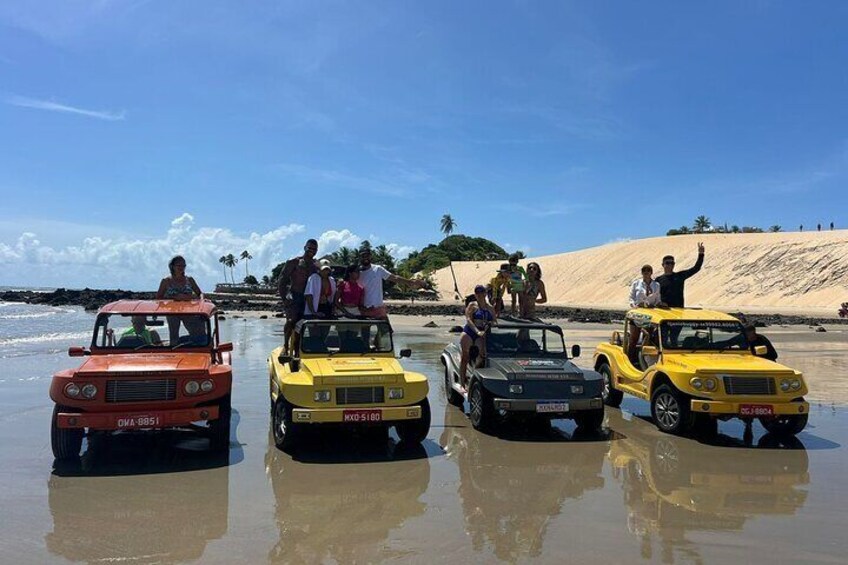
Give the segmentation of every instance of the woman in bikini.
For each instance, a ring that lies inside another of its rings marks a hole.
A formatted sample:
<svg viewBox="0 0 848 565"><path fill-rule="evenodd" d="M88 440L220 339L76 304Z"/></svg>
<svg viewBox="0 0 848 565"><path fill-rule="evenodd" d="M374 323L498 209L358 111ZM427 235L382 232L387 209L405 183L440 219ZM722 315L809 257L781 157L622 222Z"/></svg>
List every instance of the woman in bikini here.
<svg viewBox="0 0 848 565"><path fill-rule="evenodd" d="M176 255L168 263L170 276L162 279L156 295L157 300L184 300L203 299L203 293L193 278L186 275L186 261L182 256ZM176 316L167 316L169 331L170 346L178 344L180 324L181 320L184 324L188 321Z"/></svg>
<svg viewBox="0 0 848 565"><path fill-rule="evenodd" d="M466 317L467 321L464 327L460 341L461 350L460 379L463 388L467 388L467 369L470 359L470 351L472 346L477 346L479 351L474 368L480 367L484 364L486 351L485 342L486 331L490 325L497 325L494 309L487 303L486 288L482 285L476 285L474 292L475 301L469 303L466 309Z"/></svg>
<svg viewBox="0 0 848 565"><path fill-rule="evenodd" d="M525 319L536 319L536 305L547 303L547 298L545 285L542 279L542 271L538 263L532 262L527 265L527 281L525 284L524 299L521 303L521 317Z"/></svg>

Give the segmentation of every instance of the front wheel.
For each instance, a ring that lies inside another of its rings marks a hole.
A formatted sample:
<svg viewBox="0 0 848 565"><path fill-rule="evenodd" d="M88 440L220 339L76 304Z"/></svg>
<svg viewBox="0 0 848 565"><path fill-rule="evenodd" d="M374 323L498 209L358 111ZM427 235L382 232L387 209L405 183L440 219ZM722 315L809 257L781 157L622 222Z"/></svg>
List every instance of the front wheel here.
<svg viewBox="0 0 848 565"><path fill-rule="evenodd" d="M597 431L601 429L604 417L604 408L599 409L583 411L573 417L578 428L587 431Z"/></svg>
<svg viewBox="0 0 848 565"><path fill-rule="evenodd" d="M230 427L232 410L231 405L231 396L227 395L220 400L219 407L219 415L217 419L210 422L210 439L212 448L216 450L228 450L230 442Z"/></svg>
<svg viewBox="0 0 848 565"><path fill-rule="evenodd" d="M464 400L463 396L454 389L452 385L452 372L449 367L445 366L444 377L444 382L446 398L449 404L460 408L463 406Z"/></svg>
<svg viewBox="0 0 848 565"><path fill-rule="evenodd" d="M65 460L79 457L85 430L78 428L58 428L58 413L66 411L74 411L74 409L55 404L52 418L51 427L51 446L55 458L59 460Z"/></svg>
<svg viewBox="0 0 848 565"><path fill-rule="evenodd" d="M272 430L276 447L284 451L292 449L295 446L298 434L297 426L292 422L292 406L280 395L274 405L274 415L272 419Z"/></svg>
<svg viewBox="0 0 848 565"><path fill-rule="evenodd" d="M611 368L609 364L605 362L598 367L598 371L602 376L603 380L602 397L604 404L614 408L619 407L623 399L623 393L615 388L613 382L613 377Z"/></svg>
<svg viewBox="0 0 848 565"><path fill-rule="evenodd" d="M475 429L483 431L490 431L494 429L497 415L491 395L484 389L479 379L475 379L471 385L469 395L470 413L470 417L472 425Z"/></svg>
<svg viewBox="0 0 848 565"><path fill-rule="evenodd" d="M799 433L805 428L808 421L808 414L800 414L798 415L789 415L770 417L764 417L760 418L760 422L767 432L776 436L793 436Z"/></svg>
<svg viewBox="0 0 848 565"><path fill-rule="evenodd" d="M682 436L692 428L694 418L691 412L688 397L668 384L663 384L656 389L651 400L651 410L654 422L661 431Z"/></svg>
<svg viewBox="0 0 848 565"><path fill-rule="evenodd" d="M414 444L421 443L426 438L430 428L431 420L431 413L428 399L426 398L419 403L421 410L421 416L419 419L400 422L395 425L396 431L401 443L406 444Z"/></svg>

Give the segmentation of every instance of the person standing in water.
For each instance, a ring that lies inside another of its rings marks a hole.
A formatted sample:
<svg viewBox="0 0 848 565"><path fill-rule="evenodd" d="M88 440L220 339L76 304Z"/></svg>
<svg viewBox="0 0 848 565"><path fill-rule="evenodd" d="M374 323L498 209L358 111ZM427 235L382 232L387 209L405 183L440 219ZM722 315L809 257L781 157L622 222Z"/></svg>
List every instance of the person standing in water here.
<svg viewBox="0 0 848 565"><path fill-rule="evenodd" d="M293 258L286 262L279 278L278 291L286 309L286 322L284 328L284 339L283 354L288 355L290 348L290 342L295 326L303 317L305 309L305 300L304 293L309 277L317 271L317 265L314 258L318 251L318 242L314 239L308 239L304 247L304 255Z"/></svg>
<svg viewBox="0 0 848 565"><path fill-rule="evenodd" d="M669 307L676 308L685 308L684 288L686 280L699 272L703 264L705 251L703 243L698 242L698 257L694 266L689 269L681 271L674 271L675 263L675 258L670 255L664 257L662 263L664 271L663 275L657 277L656 281L659 285L660 289L660 301Z"/></svg>

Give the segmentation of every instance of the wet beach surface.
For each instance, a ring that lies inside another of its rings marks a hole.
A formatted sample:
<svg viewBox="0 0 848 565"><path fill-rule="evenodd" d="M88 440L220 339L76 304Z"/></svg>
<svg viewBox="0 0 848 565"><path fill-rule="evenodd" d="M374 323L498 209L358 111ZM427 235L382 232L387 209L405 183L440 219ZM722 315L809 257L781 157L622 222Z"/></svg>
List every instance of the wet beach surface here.
<svg viewBox="0 0 848 565"><path fill-rule="evenodd" d="M52 331L56 337L39 341L9 337L14 318L0 319L0 505L3 509L0 563L83 562L87 563L264 562L298 563L398 561L507 562L712 562L719 561L844 563L846 539L848 413L845 409L848 351L842 332L819 334L795 327L769 333L786 363L804 371L813 390L810 425L794 442L765 437L758 423L748 439L740 422L721 423L718 438L709 442L660 434L649 420L648 403L627 398L620 410L608 409L604 434L582 436L569 421L557 421L551 429L517 429L494 437L476 432L462 412L445 404L438 354L451 337L444 328L424 329L425 317L397 324L396 347L412 347L414 356L404 366L429 376L433 417L429 439L418 449L401 449L392 433L388 441L374 443L362 438L320 433L292 457L275 449L269 435L267 354L280 342L281 320L229 319L224 324L225 338L234 341L233 438L227 456L209 455L206 441L189 433L129 434L94 438L78 464L55 466L48 441L52 406L47 393L51 373L77 363L64 353L69 345L85 344L94 316L69 308L61 322L29 333ZM567 328L567 338L584 346L579 365L589 365L594 344L610 334L611 326Z"/></svg>

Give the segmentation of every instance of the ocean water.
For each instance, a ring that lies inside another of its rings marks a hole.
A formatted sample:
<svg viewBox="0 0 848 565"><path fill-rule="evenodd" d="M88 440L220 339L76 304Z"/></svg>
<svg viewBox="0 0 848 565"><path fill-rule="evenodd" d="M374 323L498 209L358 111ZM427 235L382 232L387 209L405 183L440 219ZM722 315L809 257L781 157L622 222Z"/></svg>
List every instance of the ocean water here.
<svg viewBox="0 0 848 565"><path fill-rule="evenodd" d="M0 302L0 359L7 359L40 355L48 355L66 351L71 345L89 345L93 326L94 315L84 311L82 307L65 306L58 307L7 302Z"/></svg>

